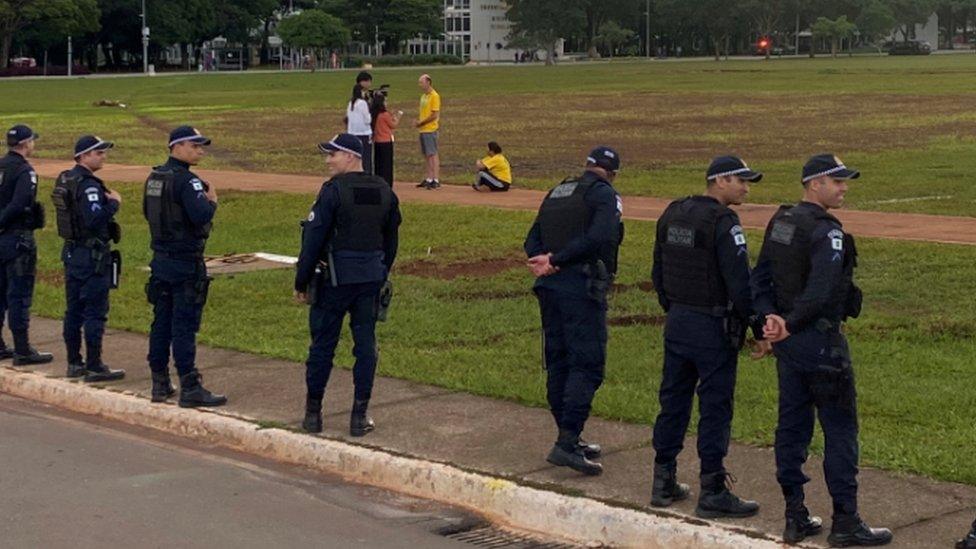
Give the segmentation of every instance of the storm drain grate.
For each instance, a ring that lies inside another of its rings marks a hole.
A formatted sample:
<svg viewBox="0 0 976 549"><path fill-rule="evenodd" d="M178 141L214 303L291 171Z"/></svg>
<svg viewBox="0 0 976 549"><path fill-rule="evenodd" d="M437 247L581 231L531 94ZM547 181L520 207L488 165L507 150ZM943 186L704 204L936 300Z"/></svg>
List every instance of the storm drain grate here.
<svg viewBox="0 0 976 549"><path fill-rule="evenodd" d="M528 535L511 532L490 525L482 526L447 533L443 533L444 537L478 547L493 548L542 549L573 549L578 546L554 542L550 542Z"/></svg>

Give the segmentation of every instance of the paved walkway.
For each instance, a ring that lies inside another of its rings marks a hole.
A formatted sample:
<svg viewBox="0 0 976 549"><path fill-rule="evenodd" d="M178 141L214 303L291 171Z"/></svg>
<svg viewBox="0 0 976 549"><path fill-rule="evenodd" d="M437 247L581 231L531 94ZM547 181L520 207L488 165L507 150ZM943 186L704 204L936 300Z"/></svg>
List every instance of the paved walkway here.
<svg viewBox="0 0 976 549"><path fill-rule="evenodd" d="M859 237L866 237L976 245L976 218L848 210L842 210L836 213L847 230ZM545 193L536 190L514 189L507 193L479 193L466 186L446 185L436 191L419 190L409 183L397 183L396 190L401 201L440 204L473 205L536 211ZM271 191L315 194L323 181L323 176L288 175L200 169L195 171L219 189L233 189L249 191ZM627 196L624 201L626 219L656 221L670 201L662 198ZM736 208L746 228L763 229L778 207L774 205L747 204ZM145 166L108 165L98 174L103 180L136 182L144 181L149 171ZM40 175L52 178L72 166L72 162L36 159L32 163Z"/></svg>
<svg viewBox="0 0 976 549"><path fill-rule="evenodd" d="M650 427L594 418L587 424L586 438L604 444L606 474L596 478L582 477L566 469L549 467L544 459L555 435L549 411L381 376L377 381L370 413L377 422L377 431L355 442L414 456L603 500L647 508L651 486L652 458ZM891 547L914 548L947 548L967 530L976 512L976 487L935 481L920 477L863 468L860 478L862 515L873 525L894 528L896 542ZM221 349L201 347L197 357L208 388L228 394L231 403L222 412L298 428L304 407L304 365ZM727 464L738 478L737 492L760 501L763 511L755 518L728 522L777 535L781 534L783 507L775 476L772 449L734 444ZM109 329L106 344L106 360L111 366L127 368L128 378L109 387L129 392L148 398L150 378L145 359L148 341L144 335ZM347 440L348 416L352 398L351 373L336 368L326 395L324 437ZM35 370L59 378L65 370L60 321L36 318L31 329L36 347L54 351L59 360ZM822 478L822 459L812 456L806 470L814 480L808 486L808 504L815 513L829 517L830 505ZM693 497L672 509L679 513L692 514L698 491L694 438L688 440L679 464L681 479L693 485ZM824 534L812 541L825 544Z"/></svg>

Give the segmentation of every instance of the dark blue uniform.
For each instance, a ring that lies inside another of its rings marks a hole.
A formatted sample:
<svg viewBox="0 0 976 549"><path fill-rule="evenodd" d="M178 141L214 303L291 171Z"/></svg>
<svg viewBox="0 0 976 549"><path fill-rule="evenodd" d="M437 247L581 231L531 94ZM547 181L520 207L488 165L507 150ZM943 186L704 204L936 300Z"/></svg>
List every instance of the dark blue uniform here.
<svg viewBox="0 0 976 549"><path fill-rule="evenodd" d="M310 400L321 401L332 370L335 351L340 335L343 320L348 312L353 339L355 400L363 402L370 400L377 362L375 331L379 293L394 263L398 247L398 233L401 217L396 196L390 190L391 206L384 219L376 221L382 242L375 250L332 249L339 224L350 223L355 227L356 221L340 215L340 192L335 178L323 184L307 219L303 224L302 245L297 267L294 289L302 293L309 292L314 299L310 306L309 321L311 340L306 367L307 394ZM382 180L361 174L345 174L344 178L369 177L388 187ZM323 275L315 276L318 268Z"/></svg>
<svg viewBox="0 0 976 549"><path fill-rule="evenodd" d="M109 307L109 292L112 281L109 226L119 208L119 203L107 197L104 183L84 166L77 165L68 173L78 179L73 202L76 211L71 213L82 223L82 230L87 237L83 240L65 242L62 253L66 276L66 309L63 327L63 334L67 349L69 365L83 362L80 353L83 328L87 355L86 364L95 365L100 364L103 333Z"/></svg>
<svg viewBox="0 0 976 549"><path fill-rule="evenodd" d="M775 440L777 478L788 500L802 499L803 485L810 480L802 470L813 434L815 415L819 420L825 436L824 471L827 485L834 502L834 515L853 515L857 512L858 428L854 380L846 338L839 328L845 316L853 316L845 299L853 267L847 268L853 261L853 240L846 238L838 221L828 216L823 208L813 203L802 202L791 210L816 217L810 236L808 266L802 290L793 302L790 310L779 310L776 288L774 262L767 254L766 243L752 278L755 307L762 315L776 313L784 317L791 336L774 345L779 379L779 419ZM772 230L772 222L765 241L777 240L788 241L791 232Z"/></svg>
<svg viewBox="0 0 976 549"><path fill-rule="evenodd" d="M151 244L154 254L150 265L152 274L146 291L154 309L154 319L151 327L148 358L150 369L157 374L167 374L171 347L175 366L180 377L195 372L196 334L199 330L209 285L203 254L210 225L218 206L205 195L209 186L191 171L189 164L171 157L162 168L173 171L173 198L181 214L176 221L184 231L184 237L178 240L153 238Z"/></svg>
<svg viewBox="0 0 976 549"><path fill-rule="evenodd" d="M11 151L0 162L2 177L0 181L0 327L3 322L3 313L7 313L8 324L16 343L19 337L26 346L29 326L29 316L36 274L37 248L33 232L39 226L35 208L37 188L37 176L32 167L22 155ZM19 349L20 353L27 354L28 349Z"/></svg>
<svg viewBox="0 0 976 549"><path fill-rule="evenodd" d="M615 265L607 265L611 273L615 270L616 250L622 237L621 226L622 202L613 187L593 172L587 171L577 181L591 185L582 198L590 214L585 233L570 240L551 257L551 263L560 269L556 274L537 278L534 289L539 301L544 335L544 358L547 371L547 399L558 429L578 435L582 432L590 413L592 401L604 378L607 337L606 315L607 311L606 290L594 292L592 285L594 273L585 271L596 260L611 260ZM538 218L531 228L524 243L524 249L528 257L551 253L543 240L543 230ZM609 248L613 258L603 257Z"/></svg>
<svg viewBox="0 0 976 549"><path fill-rule="evenodd" d="M652 279L661 304L667 313L665 329L665 357L662 383L659 395L661 409L654 426L653 444L657 463L673 463L681 451L691 414L694 395L697 389L699 404L698 452L703 475L724 470L723 463L729 447L740 332L730 333L730 318L740 327L746 326L754 315L749 283L750 271L746 241L737 214L723 207L724 212L715 222L712 253L717 260L714 265L720 275L721 295L728 304L710 310L706 307L671 301L665 291L663 241L665 234L661 231L655 243ZM718 208L718 202L712 197L698 196L687 199L690 209ZM706 285L700 291L709 292Z"/></svg>

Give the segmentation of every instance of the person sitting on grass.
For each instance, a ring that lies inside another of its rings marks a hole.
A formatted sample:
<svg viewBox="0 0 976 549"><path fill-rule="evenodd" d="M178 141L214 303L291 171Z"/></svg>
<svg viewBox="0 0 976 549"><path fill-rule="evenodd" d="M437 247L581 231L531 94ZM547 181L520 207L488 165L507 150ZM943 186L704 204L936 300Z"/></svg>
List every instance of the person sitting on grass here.
<svg viewBox="0 0 976 549"><path fill-rule="evenodd" d="M502 149L496 141L488 142L488 155L475 163L478 170L476 182L472 185L475 190L482 191L501 192L508 191L512 182L511 168L508 160L502 153Z"/></svg>

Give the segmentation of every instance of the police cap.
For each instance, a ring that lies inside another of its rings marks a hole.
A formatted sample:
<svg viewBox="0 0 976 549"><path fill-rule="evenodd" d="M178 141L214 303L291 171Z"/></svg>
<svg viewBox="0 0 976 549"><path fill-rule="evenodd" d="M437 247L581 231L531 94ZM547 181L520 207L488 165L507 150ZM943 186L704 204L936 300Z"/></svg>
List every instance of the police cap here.
<svg viewBox="0 0 976 549"><path fill-rule="evenodd" d="M597 166L611 172L618 172L621 164L619 154L611 148L606 146L599 146L590 152L587 158L587 163Z"/></svg>
<svg viewBox="0 0 976 549"><path fill-rule="evenodd" d="M37 134L29 127L25 125L15 125L7 131L6 137L7 145L13 147L30 140L35 140L39 138L39 134Z"/></svg>
<svg viewBox="0 0 976 549"><path fill-rule="evenodd" d="M86 153L93 151L110 149L114 147L114 143L109 141L105 141L98 137L93 135L85 135L78 139L74 148L74 158L77 158Z"/></svg>
<svg viewBox="0 0 976 549"><path fill-rule="evenodd" d="M760 181L764 177L762 173L750 169L744 161L738 157L729 155L725 156L716 157L709 166L706 175L707 181L712 181L720 177L737 176L743 180L755 183Z"/></svg>
<svg viewBox="0 0 976 549"><path fill-rule="evenodd" d="M844 164L836 155L829 154L822 154L811 157L803 167L802 176L802 182L806 183L819 177L828 176L839 180L856 179L861 176L858 170L848 168Z"/></svg>
<svg viewBox="0 0 976 549"><path fill-rule="evenodd" d="M169 136L169 148L181 142L188 141L199 144L206 145L211 145L211 140L203 135L196 129L190 126L185 125L177 128L172 131Z"/></svg>
<svg viewBox="0 0 976 549"><path fill-rule="evenodd" d="M329 154L340 151L349 153L358 157L362 156L363 150L362 143L357 137L347 133L341 133L332 138L330 141L321 143L317 146L321 153Z"/></svg>

